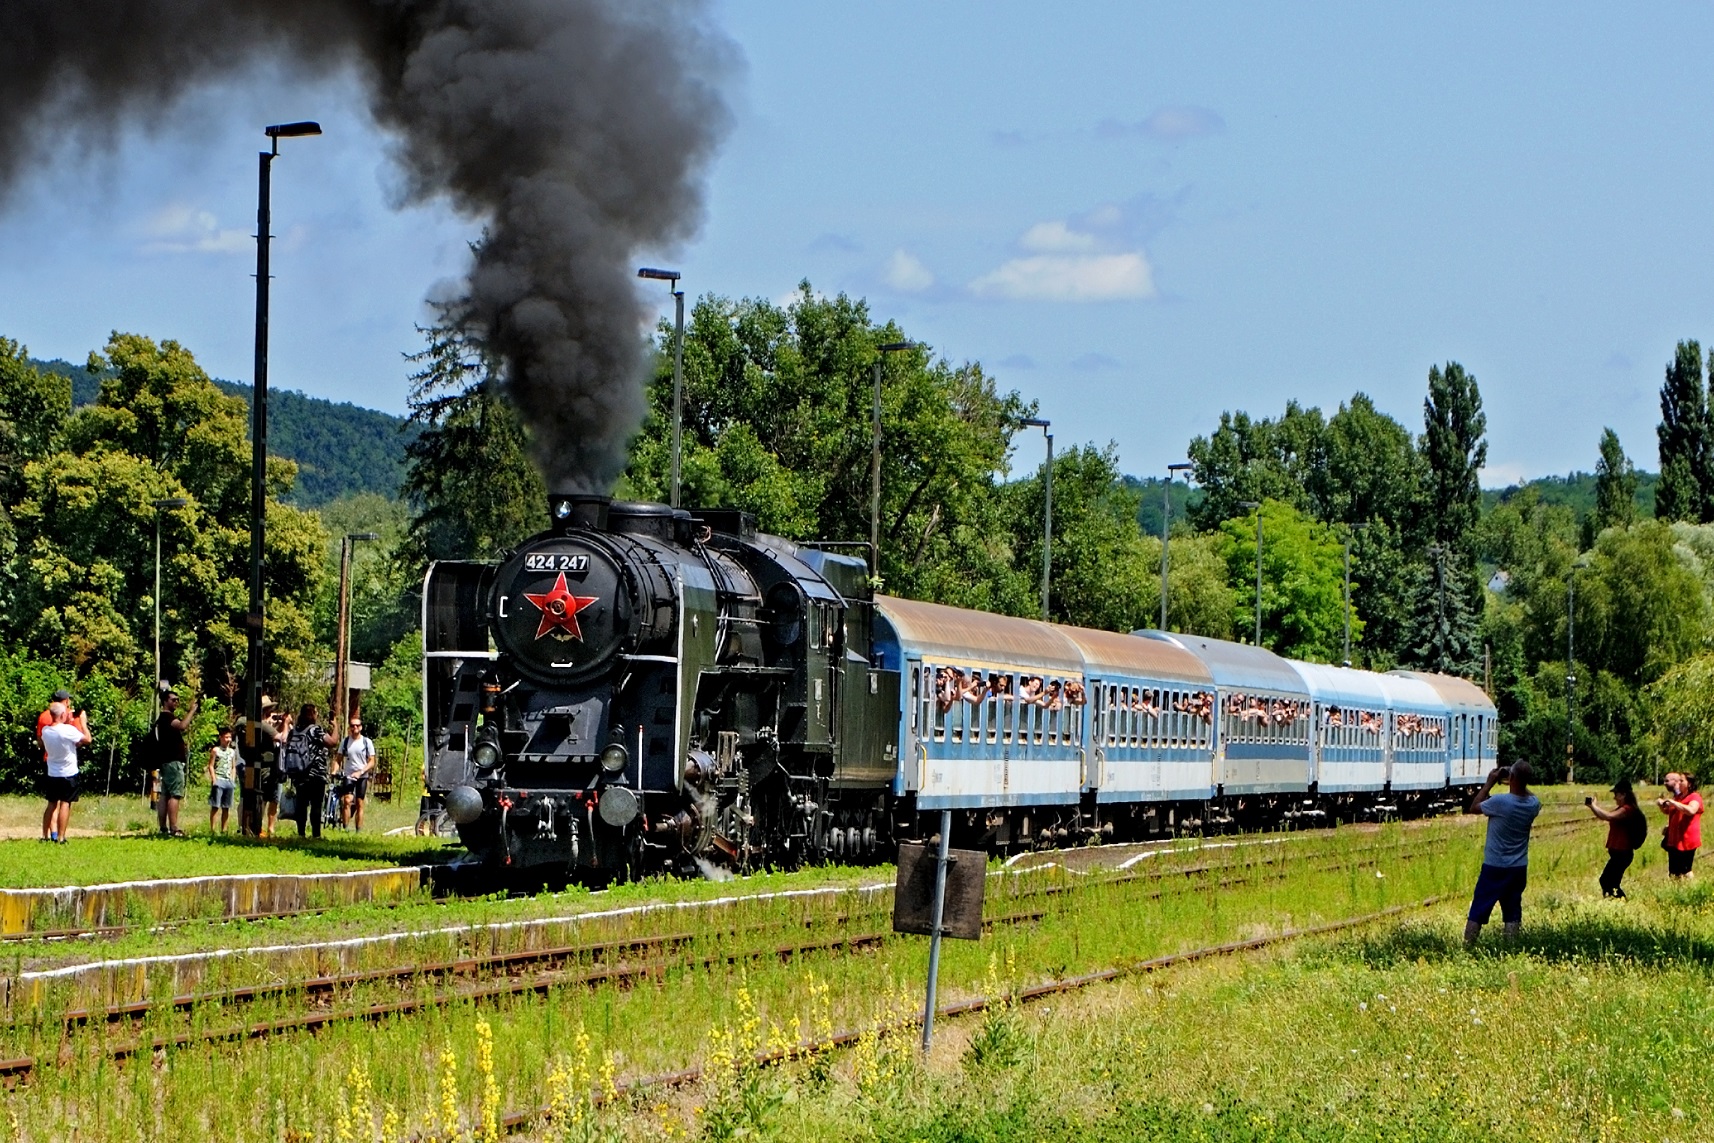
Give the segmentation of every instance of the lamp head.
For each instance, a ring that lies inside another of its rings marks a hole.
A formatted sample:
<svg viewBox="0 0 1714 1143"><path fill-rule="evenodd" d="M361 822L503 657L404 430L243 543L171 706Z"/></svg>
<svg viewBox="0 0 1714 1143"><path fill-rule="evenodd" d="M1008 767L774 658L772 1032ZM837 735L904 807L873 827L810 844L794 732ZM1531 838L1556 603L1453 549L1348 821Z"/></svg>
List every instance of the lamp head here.
<svg viewBox="0 0 1714 1143"><path fill-rule="evenodd" d="M1037 427L1045 430L1050 427L1051 421L1047 419L1037 418L1026 418L1019 423L1026 427Z"/></svg>
<svg viewBox="0 0 1714 1143"><path fill-rule="evenodd" d="M150 506L157 510L175 510L185 507L189 501L185 498L175 497L154 500L150 501Z"/></svg>
<svg viewBox="0 0 1714 1143"><path fill-rule="evenodd" d="M371 542L380 540L380 535L375 532L348 533L348 538L352 541L366 541Z"/></svg>
<svg viewBox="0 0 1714 1143"><path fill-rule="evenodd" d="M675 284L681 279L680 271L646 267L638 269L637 276L642 279L667 281Z"/></svg>
<svg viewBox="0 0 1714 1143"><path fill-rule="evenodd" d="M916 349L920 347L918 343L910 341L901 341L881 344L877 348L880 353L901 352Z"/></svg>
<svg viewBox="0 0 1714 1143"><path fill-rule="evenodd" d="M1172 473L1189 470L1195 467L1191 462L1178 462L1176 463L1169 463L1167 466L1168 471Z"/></svg>

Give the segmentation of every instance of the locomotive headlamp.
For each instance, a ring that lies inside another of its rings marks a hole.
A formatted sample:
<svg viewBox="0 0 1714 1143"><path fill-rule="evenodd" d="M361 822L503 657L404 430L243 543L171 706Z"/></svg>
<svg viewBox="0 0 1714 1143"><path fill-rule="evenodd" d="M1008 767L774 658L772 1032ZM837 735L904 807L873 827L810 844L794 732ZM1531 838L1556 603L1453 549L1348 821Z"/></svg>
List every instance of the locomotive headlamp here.
<svg viewBox="0 0 1714 1143"><path fill-rule="evenodd" d="M600 755L600 763L603 770L611 774L616 774L623 771L628 761L628 753L624 746L618 743L613 743L606 747Z"/></svg>
<svg viewBox="0 0 1714 1143"><path fill-rule="evenodd" d="M488 770L498 766L502 760L502 756L499 744L491 739L480 739L473 749L473 762L478 769Z"/></svg>
<svg viewBox="0 0 1714 1143"><path fill-rule="evenodd" d="M553 509L553 514L557 520L563 520L567 519L571 516L573 509L573 505L569 500L559 499L554 502Z"/></svg>

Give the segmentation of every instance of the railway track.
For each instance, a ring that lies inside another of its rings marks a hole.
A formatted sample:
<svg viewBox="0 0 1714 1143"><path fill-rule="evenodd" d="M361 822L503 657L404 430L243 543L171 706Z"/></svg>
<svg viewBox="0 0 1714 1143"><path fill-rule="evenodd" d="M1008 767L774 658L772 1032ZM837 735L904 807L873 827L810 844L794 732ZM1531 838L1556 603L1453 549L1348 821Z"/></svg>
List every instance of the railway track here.
<svg viewBox="0 0 1714 1143"><path fill-rule="evenodd" d="M821 935L781 941L782 925L760 925L694 933L685 931L467 957L177 996L161 1002L140 1002L60 1013L66 1037L89 1025L137 1024L165 1010L181 1014L253 1004L264 999L304 1000L309 1010L275 1018L213 1028L199 1027L105 1044L105 1054L117 1059L202 1042L250 1039L318 1029L337 1022L373 1021L452 1004L606 984L627 987L677 971L715 967L774 957L785 960L811 952L853 952L882 945L893 936L884 907L857 913L842 913L802 925L825 930ZM1380 844L1354 849L1331 859L1274 852L1258 859L1246 853L1233 853L1234 860L1125 873L1088 882L1014 888L1002 898L1013 908L984 922L988 928L1037 922L1050 915L1050 908L1026 906L1085 889L1129 888L1140 882L1160 882L1153 892L1127 895L1132 902L1280 880L1299 875L1373 867L1379 855L1409 861L1443 847L1449 838L1423 838L1410 845ZM0 1060L0 1076L14 1083L38 1070L35 1057ZM338 1003L368 989L393 987L395 997L376 1003ZM771 935L771 940L709 951L707 945ZM425 991L423 985L431 980L443 986Z"/></svg>
<svg viewBox="0 0 1714 1143"><path fill-rule="evenodd" d="M1350 918L1240 941L1208 946L1074 976L1049 980L1004 994L982 996L937 1006L936 1020L951 1019L981 1013L1000 1005L1027 1004L1126 977L1165 971L1181 965L1253 952L1300 940L1351 930L1440 904L1444 898L1435 896ZM757 1066L772 1066L852 1046L865 1036L920 1027L921 1019L907 1019L836 1031L825 1038L756 1053L750 1061ZM611 1091L589 1092L589 1104L596 1107L652 1089L682 1087L699 1082L706 1072L701 1066L615 1082ZM523 1131L547 1120L554 1110L548 1104L510 1112L499 1117L498 1124L508 1134Z"/></svg>

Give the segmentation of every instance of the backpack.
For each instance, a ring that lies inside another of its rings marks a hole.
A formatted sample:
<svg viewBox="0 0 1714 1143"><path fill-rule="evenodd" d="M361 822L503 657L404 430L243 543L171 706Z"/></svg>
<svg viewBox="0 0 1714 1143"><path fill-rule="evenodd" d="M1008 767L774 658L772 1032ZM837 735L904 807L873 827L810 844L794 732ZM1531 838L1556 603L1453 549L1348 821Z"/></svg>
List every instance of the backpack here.
<svg viewBox="0 0 1714 1143"><path fill-rule="evenodd" d="M1626 835L1632 849L1640 849L1646 839L1648 832L1648 824L1645 816L1639 808L1632 807L1633 813L1625 817L1623 824Z"/></svg>
<svg viewBox="0 0 1714 1143"><path fill-rule="evenodd" d="M309 774L315 761L311 732L311 728L294 728L288 735L285 746L281 754L281 769L287 776L303 776Z"/></svg>

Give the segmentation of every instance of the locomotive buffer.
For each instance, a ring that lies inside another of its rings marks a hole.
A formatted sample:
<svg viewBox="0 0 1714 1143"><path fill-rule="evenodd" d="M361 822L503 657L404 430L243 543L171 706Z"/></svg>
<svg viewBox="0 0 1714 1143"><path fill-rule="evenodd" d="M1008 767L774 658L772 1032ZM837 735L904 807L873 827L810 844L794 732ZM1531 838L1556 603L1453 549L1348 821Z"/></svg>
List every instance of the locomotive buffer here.
<svg viewBox="0 0 1714 1143"><path fill-rule="evenodd" d="M924 844L902 843L899 847L893 931L930 936L930 948L921 1050L930 1051L935 1013L941 936L978 941L981 937L987 854L984 850L950 850L951 812L942 810L937 850L932 854Z"/></svg>

